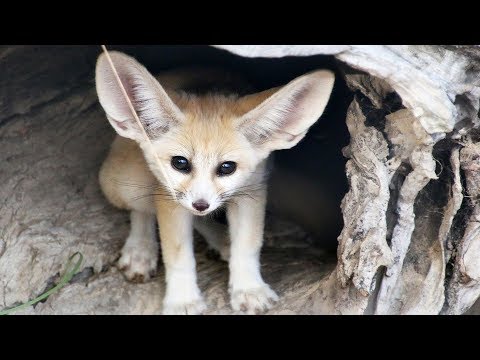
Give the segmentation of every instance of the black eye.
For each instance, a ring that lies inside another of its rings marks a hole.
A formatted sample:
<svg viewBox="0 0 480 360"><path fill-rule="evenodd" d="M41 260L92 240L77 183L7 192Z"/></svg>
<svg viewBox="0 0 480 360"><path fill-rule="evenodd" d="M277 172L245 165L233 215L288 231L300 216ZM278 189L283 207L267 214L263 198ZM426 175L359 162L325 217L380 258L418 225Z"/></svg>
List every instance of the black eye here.
<svg viewBox="0 0 480 360"><path fill-rule="evenodd" d="M221 176L228 175L229 175L235 172L237 164L236 163L231 161L227 161L219 165L218 169L217 170L217 175Z"/></svg>
<svg viewBox="0 0 480 360"><path fill-rule="evenodd" d="M179 171L186 173L190 172L191 168L189 163L187 159L181 156L173 156L171 162L172 167Z"/></svg>

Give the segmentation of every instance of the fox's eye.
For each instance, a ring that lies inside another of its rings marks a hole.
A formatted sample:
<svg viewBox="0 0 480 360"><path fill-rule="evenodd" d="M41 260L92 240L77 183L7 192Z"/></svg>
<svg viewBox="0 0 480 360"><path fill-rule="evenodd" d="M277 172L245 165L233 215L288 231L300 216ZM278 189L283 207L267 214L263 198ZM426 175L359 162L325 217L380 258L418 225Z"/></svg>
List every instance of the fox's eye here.
<svg viewBox="0 0 480 360"><path fill-rule="evenodd" d="M186 173L190 172L191 168L191 167L187 159L181 156L173 156L171 162L172 167L179 171Z"/></svg>
<svg viewBox="0 0 480 360"><path fill-rule="evenodd" d="M235 172L237 164L236 163L231 161L227 161L219 165L218 169L217 170L217 175L221 176L228 175L229 175Z"/></svg>

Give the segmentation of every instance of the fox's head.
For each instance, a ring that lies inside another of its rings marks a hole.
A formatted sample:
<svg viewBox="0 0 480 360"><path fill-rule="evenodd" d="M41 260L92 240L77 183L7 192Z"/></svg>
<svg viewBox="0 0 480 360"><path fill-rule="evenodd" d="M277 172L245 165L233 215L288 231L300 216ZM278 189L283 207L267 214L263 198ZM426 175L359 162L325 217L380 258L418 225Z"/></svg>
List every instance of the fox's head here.
<svg viewBox="0 0 480 360"><path fill-rule="evenodd" d="M284 86L245 96L195 95L172 91L163 87L146 69L133 58L118 52L109 53L136 112L153 146L149 144L133 115L117 82L105 54L98 58L96 70L96 87L100 102L111 124L119 135L135 140L141 148L151 171L162 185L171 185L176 195L176 200L196 215L206 215L239 194L245 193L258 165L273 151L293 147L304 137L309 128L322 114L330 96L334 81L333 72L325 70L315 71L297 78Z"/></svg>

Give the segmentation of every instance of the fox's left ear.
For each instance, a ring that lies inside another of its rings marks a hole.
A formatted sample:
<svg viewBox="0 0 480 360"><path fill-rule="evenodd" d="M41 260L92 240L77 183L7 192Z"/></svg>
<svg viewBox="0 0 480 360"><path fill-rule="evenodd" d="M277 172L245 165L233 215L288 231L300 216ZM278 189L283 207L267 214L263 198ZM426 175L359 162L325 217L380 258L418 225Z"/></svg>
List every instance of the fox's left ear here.
<svg viewBox="0 0 480 360"><path fill-rule="evenodd" d="M282 87L268 90L257 94L248 95L240 99L240 107L247 108L255 107L239 119L238 128L254 146L257 146L266 151L271 151L290 148L294 146L304 137L308 130L318 119L322 114L329 99L334 83L334 73L327 70L320 70L299 77Z"/></svg>

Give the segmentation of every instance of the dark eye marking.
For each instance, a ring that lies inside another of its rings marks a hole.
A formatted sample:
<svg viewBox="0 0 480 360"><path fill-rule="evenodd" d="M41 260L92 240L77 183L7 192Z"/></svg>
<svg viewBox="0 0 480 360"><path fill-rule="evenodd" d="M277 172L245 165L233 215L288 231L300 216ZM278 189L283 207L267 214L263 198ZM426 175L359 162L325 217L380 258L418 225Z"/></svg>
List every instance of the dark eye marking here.
<svg viewBox="0 0 480 360"><path fill-rule="evenodd" d="M237 165L235 162L229 161L227 161L220 164L217 169L217 175L220 176L224 176L233 174L236 170Z"/></svg>
<svg viewBox="0 0 480 360"><path fill-rule="evenodd" d="M179 156L173 156L171 160L171 164L173 168L183 173L189 173L191 170L191 166L189 162L185 157Z"/></svg>

